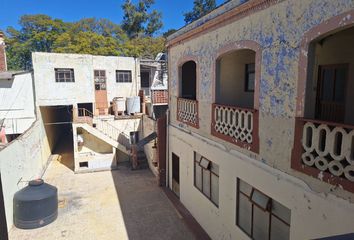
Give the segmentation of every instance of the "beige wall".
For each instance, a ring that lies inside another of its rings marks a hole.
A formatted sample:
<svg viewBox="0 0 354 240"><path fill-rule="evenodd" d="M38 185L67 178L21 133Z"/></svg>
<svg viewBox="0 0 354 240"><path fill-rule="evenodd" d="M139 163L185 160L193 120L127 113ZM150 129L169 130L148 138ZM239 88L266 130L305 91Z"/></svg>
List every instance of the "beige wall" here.
<svg viewBox="0 0 354 240"><path fill-rule="evenodd" d="M94 70L105 70L107 78L106 82L107 86L107 102L111 102L114 97L122 97L137 96L140 88L140 64L137 59L130 57L102 56L97 56L81 54L70 54L48 53L36 52L32 54L36 92L36 106L43 106L66 105L74 105L78 103L95 103L94 80ZM61 83L55 81L55 68L74 68L75 82ZM116 70L132 70L132 83L116 83Z"/></svg>
<svg viewBox="0 0 354 240"><path fill-rule="evenodd" d="M249 16L242 16L233 22L229 21L219 27L212 28L169 47L169 90L170 98L169 149L169 183L171 188L171 153L176 153L180 158L180 189L181 201L213 239L250 239L235 225L236 207L236 177L240 178L292 210L290 239L310 239L352 232L354 227L351 220L354 215L353 193L342 189L341 186L334 186L322 181L321 174L315 178L291 169L291 157L294 141L299 68L299 56L312 53L300 52L304 35L311 29L340 14L346 16L341 23L351 20L354 16L345 12L354 9L354 2L350 0L325 0L321 1L313 0L300 1L284 0L262 10L257 11ZM211 110L215 91L216 61L221 50L233 48L240 49L245 41L253 41L259 45L261 55L259 93L257 100L259 100L259 153L255 153L211 135ZM179 66L182 59L196 58L199 81L197 88L199 116L199 128L194 128L177 120L177 105L179 73ZM193 151L196 151L220 166L220 207L216 207L193 186ZM330 53L336 57L353 56L351 48L347 53ZM225 4L225 13L229 4ZM350 112L354 112L351 104ZM192 26L186 26L187 31ZM178 31L171 38L178 35Z"/></svg>
<svg viewBox="0 0 354 240"><path fill-rule="evenodd" d="M155 141L150 142L144 146L144 151L150 168L154 175L157 176L158 174L158 170L153 163L154 161L156 164L158 155L157 151L157 147L155 143ZM142 128L141 132L142 138L146 137L152 133L157 131L157 121L154 120L150 118L146 115L144 115L142 121Z"/></svg>
<svg viewBox="0 0 354 240"><path fill-rule="evenodd" d="M27 185L27 181L42 177L46 168L51 151L43 124L41 120L36 120L28 130L6 147L0 151L0 162L1 178L5 205L5 209L8 228L9 230L13 225L13 198L15 193Z"/></svg>
<svg viewBox="0 0 354 240"><path fill-rule="evenodd" d="M354 44L353 46L354 38L354 27L328 36L321 43L315 43L314 48L314 60L313 64L310 69L312 69L313 73L313 78L309 77L307 88L306 114L310 117L314 117L315 110L316 96L317 85L318 77L318 70L320 65L343 64L349 64L348 69L348 80L346 90L346 107L345 122L349 124L354 124L354 113L353 109L354 95Z"/></svg>
<svg viewBox="0 0 354 240"><path fill-rule="evenodd" d="M82 136L84 141L83 146L79 146L78 148L78 152L81 153L98 153L102 154L109 153L113 153L113 149L112 146L111 146L102 140L96 137L85 130L80 128L76 131L78 131L78 134Z"/></svg>
<svg viewBox="0 0 354 240"><path fill-rule="evenodd" d="M197 133L202 136L221 143L227 151L235 150L274 168L302 179L316 191L337 195L349 200L353 198L353 194L340 188L331 186L324 182L291 169L291 152L294 145L295 118L299 63L299 55L304 34L310 29L335 16L354 8L354 2L349 0L341 0L337 1L323 0L320 5L316 0L302 1L296 1L284 0L261 11L254 13L249 17L245 17L238 20L209 31L169 48L169 70L170 120L172 124L180 126L184 131ZM259 102L259 155L248 150L222 140L211 135L211 105L214 101L213 97L215 90L216 62L220 52L224 49L233 46L238 50L242 45L241 41L253 41L260 45L261 62L260 67L260 80L259 84L260 90L258 98ZM197 87L198 96L199 122L198 129L177 121L177 103L180 60L195 57L197 64L197 75L201 77ZM327 9L335 9L335 12Z"/></svg>
<svg viewBox="0 0 354 240"><path fill-rule="evenodd" d="M172 187L172 167L171 156L173 152L180 157L180 200L197 220L212 239L250 239L236 225L236 179L240 178L282 204L291 210L290 239L296 240L313 239L352 232L354 228L354 223L352 219L354 215L354 205L347 202L330 194L318 194L310 189L304 182L287 174L276 170L254 159L248 157L236 151L225 151L225 147L221 144L208 140L197 134L190 134L180 130L175 126L170 125L169 130L169 186ZM219 207L217 207L194 186L194 151L198 152L211 161L219 165Z"/></svg>
<svg viewBox="0 0 354 240"><path fill-rule="evenodd" d="M253 104L254 92L245 92L245 65L251 63L255 63L255 52L251 50L239 50L234 52L223 55L217 62L216 77L216 103L246 108L253 108Z"/></svg>

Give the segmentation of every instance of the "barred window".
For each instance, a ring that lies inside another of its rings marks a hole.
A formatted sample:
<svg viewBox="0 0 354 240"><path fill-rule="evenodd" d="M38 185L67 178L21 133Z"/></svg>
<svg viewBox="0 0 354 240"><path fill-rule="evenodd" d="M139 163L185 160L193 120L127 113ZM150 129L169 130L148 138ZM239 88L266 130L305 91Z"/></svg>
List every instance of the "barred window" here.
<svg viewBox="0 0 354 240"><path fill-rule="evenodd" d="M104 70L94 70L94 78L95 86L95 90L106 90L106 71Z"/></svg>
<svg viewBox="0 0 354 240"><path fill-rule="evenodd" d="M55 68L55 78L56 82L75 82L74 71L74 69L64 68Z"/></svg>
<svg viewBox="0 0 354 240"><path fill-rule="evenodd" d="M198 189L209 199L217 206L219 205L219 166L199 154L195 152L194 155L194 186Z"/></svg>
<svg viewBox="0 0 354 240"><path fill-rule="evenodd" d="M132 74L130 70L116 70L116 82L132 82Z"/></svg>
<svg viewBox="0 0 354 240"><path fill-rule="evenodd" d="M239 227L248 235L253 239L267 239L271 240L280 239L284 240L289 239L291 210L286 207L253 187L240 179L237 179L237 204L236 225Z"/></svg>

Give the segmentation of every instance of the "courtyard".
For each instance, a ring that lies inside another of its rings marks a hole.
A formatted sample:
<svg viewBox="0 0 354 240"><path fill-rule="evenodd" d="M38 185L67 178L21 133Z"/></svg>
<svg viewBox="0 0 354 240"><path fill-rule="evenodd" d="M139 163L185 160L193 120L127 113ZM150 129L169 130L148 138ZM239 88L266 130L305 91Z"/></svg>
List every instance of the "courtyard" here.
<svg viewBox="0 0 354 240"><path fill-rule="evenodd" d="M58 239L83 239L87 240L100 239L135 239L196 239L182 218L161 188L157 186L156 179L149 169L135 171L131 171L128 164L121 164L118 170L80 174L76 174L64 163L70 158L70 154L62 154L63 158L51 162L43 178L48 183L58 187L59 207L57 221L38 229L22 230L14 227L10 230L9 238L22 240L33 239L49 240Z"/></svg>

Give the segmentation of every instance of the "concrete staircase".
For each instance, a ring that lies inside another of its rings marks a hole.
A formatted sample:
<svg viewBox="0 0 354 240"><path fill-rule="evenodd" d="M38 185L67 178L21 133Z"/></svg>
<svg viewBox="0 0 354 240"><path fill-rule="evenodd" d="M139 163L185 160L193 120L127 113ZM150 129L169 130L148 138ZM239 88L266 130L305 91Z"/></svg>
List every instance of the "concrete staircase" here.
<svg viewBox="0 0 354 240"><path fill-rule="evenodd" d="M107 121L97 118L93 118L93 114L86 109L78 109L78 114L74 117L74 121L77 126L81 127L93 135L109 144L113 147L123 152L128 155L130 155L130 149L129 136L125 134L118 129Z"/></svg>

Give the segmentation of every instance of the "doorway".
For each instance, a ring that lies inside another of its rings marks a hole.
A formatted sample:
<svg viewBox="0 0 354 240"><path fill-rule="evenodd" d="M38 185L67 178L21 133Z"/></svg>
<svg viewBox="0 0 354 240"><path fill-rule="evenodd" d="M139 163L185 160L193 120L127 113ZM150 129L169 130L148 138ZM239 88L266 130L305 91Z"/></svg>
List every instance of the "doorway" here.
<svg viewBox="0 0 354 240"><path fill-rule="evenodd" d="M94 79L95 89L95 93L96 111L97 109L99 115L107 115L108 113L108 103L107 98L106 79L106 71L104 70L94 70Z"/></svg>
<svg viewBox="0 0 354 240"><path fill-rule="evenodd" d="M179 170L179 158L176 154L172 153L172 190L179 198L180 196L180 186L179 181L180 177Z"/></svg>
<svg viewBox="0 0 354 240"><path fill-rule="evenodd" d="M319 66L319 73L317 97L316 106L316 119L333 122L343 123L345 116L345 108L346 90L348 74L348 64L341 64L339 65L323 65Z"/></svg>

